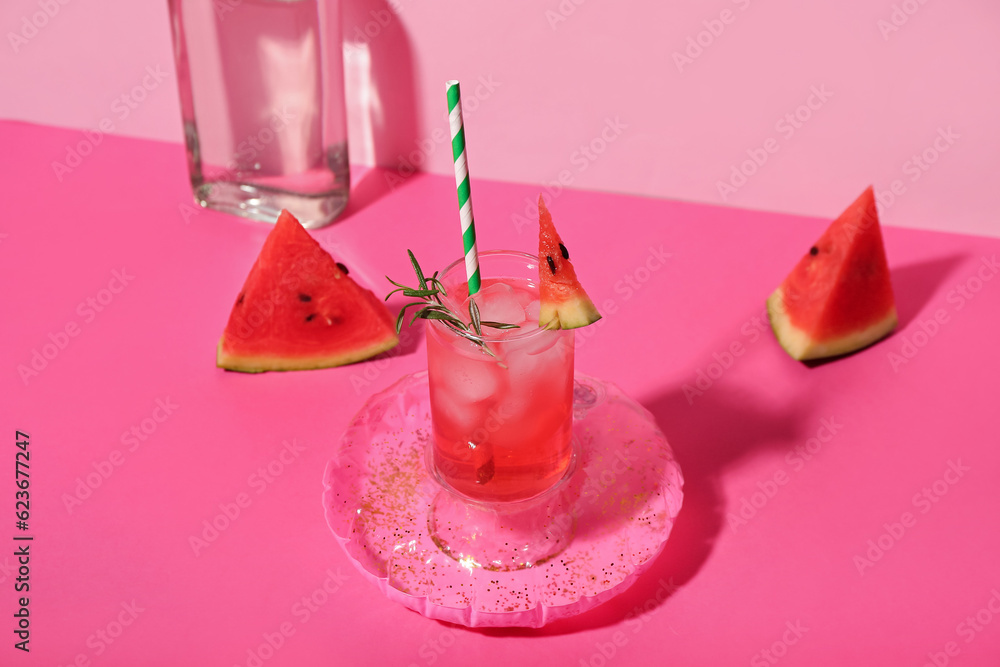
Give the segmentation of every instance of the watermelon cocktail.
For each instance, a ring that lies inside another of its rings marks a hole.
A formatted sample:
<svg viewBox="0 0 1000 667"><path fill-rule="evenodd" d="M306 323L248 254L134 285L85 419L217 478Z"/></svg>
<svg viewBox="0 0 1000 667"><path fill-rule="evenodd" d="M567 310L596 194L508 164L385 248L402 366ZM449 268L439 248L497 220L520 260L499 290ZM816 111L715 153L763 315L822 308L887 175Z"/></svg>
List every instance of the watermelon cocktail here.
<svg viewBox="0 0 1000 667"><path fill-rule="evenodd" d="M418 284L412 288L390 279L397 289L390 291L416 300L404 305L397 318L397 333L410 307L417 307L413 319L427 319L428 380L433 437L429 444L428 469L443 488L435 496L428 515L429 533L440 549L468 567L514 570L538 565L562 551L572 538L576 524L569 509L573 503L569 481L574 455L574 328L592 323L601 317L576 277L569 255L541 198L539 202L539 254L496 250L476 254L475 247L441 274L425 275L412 252L408 251Z"/></svg>
<svg viewBox="0 0 1000 667"><path fill-rule="evenodd" d="M468 299L475 298L482 320L508 323L518 328L500 329L482 328L481 345L457 334L440 320L431 320L427 327L427 354L434 438L432 453L433 467L440 481L449 489L469 499L482 502L522 501L545 493L565 476L572 458L571 438L574 355L573 331L539 328L538 259L530 254L509 251L487 251L478 256L484 279L479 293L469 298L463 260L454 263L439 276L447 291L444 302L455 313L469 313Z"/></svg>

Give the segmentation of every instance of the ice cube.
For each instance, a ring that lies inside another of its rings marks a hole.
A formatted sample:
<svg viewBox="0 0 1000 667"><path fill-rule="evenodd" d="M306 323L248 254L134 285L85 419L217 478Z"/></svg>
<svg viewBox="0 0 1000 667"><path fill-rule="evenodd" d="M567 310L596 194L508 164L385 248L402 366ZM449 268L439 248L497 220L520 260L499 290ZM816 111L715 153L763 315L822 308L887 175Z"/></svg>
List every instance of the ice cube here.
<svg viewBox="0 0 1000 667"><path fill-rule="evenodd" d="M535 350L530 349L521 349L514 351L508 356L507 361L510 371L510 377L512 385L519 386L523 384L535 384L537 380L535 378L545 361L546 360L537 354L531 353Z"/></svg>
<svg viewBox="0 0 1000 667"><path fill-rule="evenodd" d="M563 337L563 333L555 330L538 331L537 321L527 320L519 329L509 330L504 333L503 351L507 354L522 354L535 355L543 353L550 349Z"/></svg>
<svg viewBox="0 0 1000 667"><path fill-rule="evenodd" d="M510 286L500 283L496 283L482 290L474 297L479 308L481 320L515 324L523 322L525 318L525 312ZM464 308L468 311L468 302Z"/></svg>
<svg viewBox="0 0 1000 667"><path fill-rule="evenodd" d="M484 418L485 409L481 406L463 402L461 395L456 395L451 386L446 383L433 385L431 396L435 409L443 413L445 422L453 429L466 433L470 433L480 425Z"/></svg>
<svg viewBox="0 0 1000 667"><path fill-rule="evenodd" d="M503 417L504 421L514 423L527 419L531 412L537 409L537 397L533 389L534 385L528 385L523 382L530 378L525 372L532 370L525 368L523 355L516 355L508 367L508 373L509 385L494 405L494 411ZM516 428L514 433L519 435Z"/></svg>
<svg viewBox="0 0 1000 667"><path fill-rule="evenodd" d="M533 300L537 301L538 289L529 283L528 285L515 290L516 297L522 307L527 307Z"/></svg>
<svg viewBox="0 0 1000 667"><path fill-rule="evenodd" d="M567 382L571 381L572 367L566 356L570 348L570 343L565 337L559 336L553 341L548 341L548 346L544 351L538 352L536 347L513 351L506 359L509 375L510 389L505 399L513 403L519 400L523 400L536 407L538 399L560 391L560 387L565 388Z"/></svg>
<svg viewBox="0 0 1000 667"><path fill-rule="evenodd" d="M492 358L480 353L481 360L455 355L450 359L448 364L436 369L439 375L443 370L444 385L456 403L475 403L486 399L494 395L500 387L502 379L498 374L502 371Z"/></svg>
<svg viewBox="0 0 1000 667"><path fill-rule="evenodd" d="M525 319L529 322L533 322L537 325L540 315L540 300L537 299L530 302L525 308Z"/></svg>

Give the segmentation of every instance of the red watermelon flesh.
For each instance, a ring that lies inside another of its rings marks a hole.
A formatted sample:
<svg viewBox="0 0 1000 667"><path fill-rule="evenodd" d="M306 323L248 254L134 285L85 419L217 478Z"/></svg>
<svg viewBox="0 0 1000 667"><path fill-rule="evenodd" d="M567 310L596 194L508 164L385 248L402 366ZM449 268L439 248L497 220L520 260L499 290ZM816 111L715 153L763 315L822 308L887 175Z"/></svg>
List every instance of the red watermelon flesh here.
<svg viewBox="0 0 1000 667"><path fill-rule="evenodd" d="M873 190L870 186L829 227L768 300L768 308L772 326L780 343L793 358L801 360L822 358L849 353L867 346L883 337L896 327L897 317L889 270L883 243Z"/></svg>
<svg viewBox="0 0 1000 667"><path fill-rule="evenodd" d="M550 214L540 194L538 199L540 232L539 239L539 278L540 306L539 327L570 329L585 326L599 320L601 316L578 280L567 249L555 228Z"/></svg>
<svg viewBox="0 0 1000 667"><path fill-rule="evenodd" d="M362 360L389 349L398 343L392 316L381 301L349 277L346 267L335 262L290 213L283 210L271 231L234 305L217 350L217 365L222 368L247 372L308 369L337 366Z"/></svg>

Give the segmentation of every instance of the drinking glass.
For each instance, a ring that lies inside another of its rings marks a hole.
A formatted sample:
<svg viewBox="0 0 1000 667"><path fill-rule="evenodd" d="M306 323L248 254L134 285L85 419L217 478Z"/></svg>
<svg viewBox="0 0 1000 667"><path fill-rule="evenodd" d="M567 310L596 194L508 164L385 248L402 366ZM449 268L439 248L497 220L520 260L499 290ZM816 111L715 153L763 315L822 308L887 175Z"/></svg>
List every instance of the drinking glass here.
<svg viewBox="0 0 1000 667"><path fill-rule="evenodd" d="M482 326L482 337L471 331L472 341L438 319L427 322L427 348L433 434L429 449L429 468L443 488L432 503L428 528L440 548L465 564L500 570L522 569L542 562L563 550L573 535L573 520L567 513L563 483L569 478L574 460L573 411L574 332L539 328L538 261L536 256L513 251L486 251L478 256L484 284L475 298L484 320L499 319L520 328L503 330ZM464 259L452 263L439 277L447 292L445 304L468 320L467 284Z"/></svg>

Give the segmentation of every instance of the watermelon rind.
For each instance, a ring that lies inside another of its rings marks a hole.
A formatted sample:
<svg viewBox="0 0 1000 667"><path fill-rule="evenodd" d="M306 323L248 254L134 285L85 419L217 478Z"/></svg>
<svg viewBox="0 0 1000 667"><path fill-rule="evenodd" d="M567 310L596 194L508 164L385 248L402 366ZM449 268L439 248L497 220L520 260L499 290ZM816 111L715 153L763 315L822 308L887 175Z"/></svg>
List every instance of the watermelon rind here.
<svg viewBox="0 0 1000 667"><path fill-rule="evenodd" d="M602 319L591 299L584 293L582 297L574 296L568 296L557 303L549 302L542 303L539 318L540 327L551 329L571 329L583 327Z"/></svg>
<svg viewBox="0 0 1000 667"><path fill-rule="evenodd" d="M854 331L834 339L824 340L817 340L791 322L785 309L785 299L783 290L781 286L767 299L767 308L771 326L781 347L795 360L804 361L844 355L865 348L889 334L898 324L897 312L894 305L884 318L861 330Z"/></svg>
<svg viewBox="0 0 1000 667"><path fill-rule="evenodd" d="M548 329L573 329L586 326L601 319L601 315L577 278L573 264L545 204L543 197L540 193L538 198L539 220L539 281L540 303L539 326Z"/></svg>
<svg viewBox="0 0 1000 667"><path fill-rule="evenodd" d="M217 366L229 370L250 373L259 373L271 371L311 370L345 365L364 360L397 346L398 338L392 335L365 348L357 348L349 352L326 356L312 356L299 358L264 355L230 355L225 350L225 335L220 339L217 351Z"/></svg>

